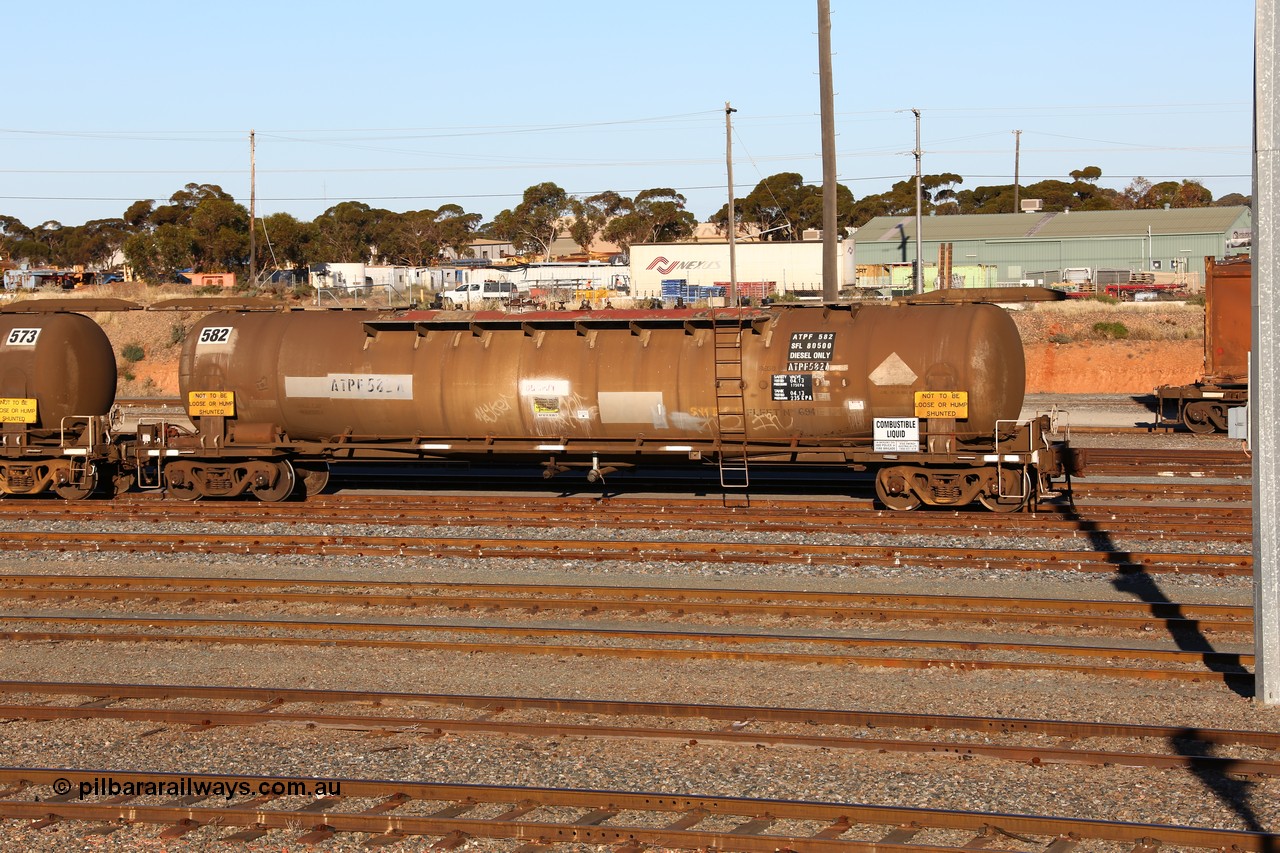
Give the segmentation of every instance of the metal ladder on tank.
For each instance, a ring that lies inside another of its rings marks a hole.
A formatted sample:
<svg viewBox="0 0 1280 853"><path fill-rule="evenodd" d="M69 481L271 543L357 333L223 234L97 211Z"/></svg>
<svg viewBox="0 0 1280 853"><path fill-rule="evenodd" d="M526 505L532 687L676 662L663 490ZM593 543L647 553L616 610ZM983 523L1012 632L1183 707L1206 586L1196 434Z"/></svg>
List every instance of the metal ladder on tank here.
<svg viewBox="0 0 1280 853"><path fill-rule="evenodd" d="M714 348L714 372L716 395L716 415L719 443L718 461L721 487L727 489L747 489L749 485L742 347L743 330L740 306L730 310L712 309L712 325Z"/></svg>

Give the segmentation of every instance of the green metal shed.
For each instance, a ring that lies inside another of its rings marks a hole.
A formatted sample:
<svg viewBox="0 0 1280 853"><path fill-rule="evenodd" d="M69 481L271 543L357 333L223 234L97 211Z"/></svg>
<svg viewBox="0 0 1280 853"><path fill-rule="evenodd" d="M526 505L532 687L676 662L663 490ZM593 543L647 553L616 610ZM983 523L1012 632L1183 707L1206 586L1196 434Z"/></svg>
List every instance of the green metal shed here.
<svg viewBox="0 0 1280 853"><path fill-rule="evenodd" d="M985 287L1024 283L1048 286L1071 280L1080 270L1088 270L1092 278L1142 273L1161 282L1176 282L1193 291L1203 287L1204 259L1248 252L1251 241L1251 208L1244 206L1175 209L932 216L923 218L921 255L926 289L936 289L941 246L951 244L952 287ZM860 288L910 287L916 250L914 215L876 217L855 231L851 239Z"/></svg>

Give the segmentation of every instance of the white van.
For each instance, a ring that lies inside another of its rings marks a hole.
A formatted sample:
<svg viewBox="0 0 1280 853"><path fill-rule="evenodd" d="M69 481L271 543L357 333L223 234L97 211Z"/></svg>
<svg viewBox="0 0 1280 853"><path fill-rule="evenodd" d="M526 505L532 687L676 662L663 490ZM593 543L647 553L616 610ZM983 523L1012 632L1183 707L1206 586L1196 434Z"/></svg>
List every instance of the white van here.
<svg viewBox="0 0 1280 853"><path fill-rule="evenodd" d="M476 309L483 307L483 303L490 300L509 301L518 295L517 285L510 282L486 281L460 285L456 288L440 294L445 308Z"/></svg>

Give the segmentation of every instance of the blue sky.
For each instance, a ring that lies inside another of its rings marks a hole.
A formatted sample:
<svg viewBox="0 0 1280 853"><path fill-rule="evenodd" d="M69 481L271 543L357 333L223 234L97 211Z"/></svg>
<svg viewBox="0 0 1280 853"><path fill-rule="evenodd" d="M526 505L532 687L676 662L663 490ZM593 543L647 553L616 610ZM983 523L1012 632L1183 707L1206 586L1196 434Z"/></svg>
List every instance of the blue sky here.
<svg viewBox="0 0 1280 853"><path fill-rule="evenodd" d="M642 4L558 0L550 3L237 0L206 4L64 0L56 4L5 4L6 88L0 123L0 211L33 226L52 219L67 225L118 215L136 198L166 199L187 182L214 183L249 204L249 130L256 129L258 213L285 211L307 220L340 201L354 199L401 212L455 203L487 217L516 204L526 186L551 180L573 193L672 187L688 196L690 210L704 220L725 202L724 102L734 104L734 180L740 197L766 176L791 170L816 183L821 177L815 0L649 0ZM925 173L954 172L966 177L962 188L1012 182L1015 129L1021 129L1021 182L1025 185L1093 164L1103 169L1102 185L1123 188L1134 177L1201 180L1215 195L1250 192L1254 3L1110 0L877 3L831 0L839 178L860 198L914 173L912 107L921 109Z"/></svg>

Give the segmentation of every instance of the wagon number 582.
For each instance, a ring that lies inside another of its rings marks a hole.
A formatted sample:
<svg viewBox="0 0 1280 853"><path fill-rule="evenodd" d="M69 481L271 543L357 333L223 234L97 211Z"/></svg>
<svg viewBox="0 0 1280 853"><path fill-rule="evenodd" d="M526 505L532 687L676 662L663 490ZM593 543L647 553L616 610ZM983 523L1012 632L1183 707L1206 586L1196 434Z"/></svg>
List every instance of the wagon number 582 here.
<svg viewBox="0 0 1280 853"><path fill-rule="evenodd" d="M228 342L232 331L232 327L205 327L201 332L198 341L199 344L219 344Z"/></svg>

